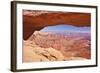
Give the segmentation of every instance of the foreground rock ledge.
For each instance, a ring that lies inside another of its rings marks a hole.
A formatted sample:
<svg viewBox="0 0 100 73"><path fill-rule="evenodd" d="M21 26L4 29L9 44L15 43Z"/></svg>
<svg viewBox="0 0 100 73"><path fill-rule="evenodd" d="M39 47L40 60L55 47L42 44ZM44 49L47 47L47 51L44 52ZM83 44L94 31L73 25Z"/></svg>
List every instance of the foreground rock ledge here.
<svg viewBox="0 0 100 73"><path fill-rule="evenodd" d="M63 53L55 49L50 47L51 48L42 48L37 45L32 41L24 41L23 54L23 62L34 62L47 61L60 61L73 60L87 60L85 58L79 57L66 57L62 54Z"/></svg>

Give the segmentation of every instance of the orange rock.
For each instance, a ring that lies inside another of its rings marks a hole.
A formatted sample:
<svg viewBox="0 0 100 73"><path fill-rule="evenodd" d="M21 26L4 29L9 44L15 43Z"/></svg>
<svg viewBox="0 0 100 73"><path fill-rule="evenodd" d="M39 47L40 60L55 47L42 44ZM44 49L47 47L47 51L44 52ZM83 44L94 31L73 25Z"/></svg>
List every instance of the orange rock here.
<svg viewBox="0 0 100 73"><path fill-rule="evenodd" d="M50 47L57 50L58 51L60 51L64 56L69 57L81 57L89 59L91 58L91 49L90 45L91 41L86 37L86 40L85 37L80 36L78 37L73 37L69 36L71 37L66 37L59 35L59 36L53 33L47 32L35 31L37 32L34 32L32 36L27 40L29 40L33 41L35 44L42 48L46 48L44 49L49 48L50 48Z"/></svg>
<svg viewBox="0 0 100 73"><path fill-rule="evenodd" d="M23 54L23 62L33 62L46 61L57 61L64 60L64 58L63 54L59 51L55 50L57 49L49 48L42 48L34 44L32 44L32 41L24 41Z"/></svg>
<svg viewBox="0 0 100 73"><path fill-rule="evenodd" d="M23 35L24 34L23 38L24 36L24 40L28 39L32 34L35 30L39 30L47 26L50 26L58 24L63 24L61 23L66 24L68 24L76 26L90 26L91 22L91 14L89 13L79 13L65 12L56 12L50 11L52 12L48 11L38 11L28 10L24 10L23 13L23 25L24 23L23 28L23 33L24 31Z"/></svg>

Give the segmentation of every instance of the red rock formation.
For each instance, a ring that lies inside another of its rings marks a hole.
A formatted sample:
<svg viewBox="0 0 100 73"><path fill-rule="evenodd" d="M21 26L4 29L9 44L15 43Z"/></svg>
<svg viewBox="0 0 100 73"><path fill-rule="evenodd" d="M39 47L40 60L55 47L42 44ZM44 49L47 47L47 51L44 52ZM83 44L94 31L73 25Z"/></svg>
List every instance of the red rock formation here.
<svg viewBox="0 0 100 73"><path fill-rule="evenodd" d="M23 13L23 39L27 41L25 43L24 41L23 56L23 62L27 62L42 61L50 61L67 60L78 60L89 59L91 58L90 39L87 38L89 37L84 38L80 36L76 37L71 37L67 38L64 36L59 36L51 35L50 33L38 32L39 31L35 32L33 31L39 30L45 27L45 26L49 26L63 24L68 24L76 26L90 26L91 24L91 15L88 13L74 13L56 12L40 11L29 11L31 10L27 11L29 12Z"/></svg>
<svg viewBox="0 0 100 73"><path fill-rule="evenodd" d="M27 12L28 13L23 13L23 34L24 32L23 36L24 34L23 38L26 39L30 37L35 30L39 30L46 26L54 25L61 24L68 24L78 26L90 26L91 23L89 22L91 22L90 17L91 19L91 15L88 13L70 13L66 12L68 13L62 12L44 12L44 13L40 11L40 13L35 11L36 12L32 14L32 12L35 12L33 11L29 11L29 13ZM39 15L34 14L36 13Z"/></svg>

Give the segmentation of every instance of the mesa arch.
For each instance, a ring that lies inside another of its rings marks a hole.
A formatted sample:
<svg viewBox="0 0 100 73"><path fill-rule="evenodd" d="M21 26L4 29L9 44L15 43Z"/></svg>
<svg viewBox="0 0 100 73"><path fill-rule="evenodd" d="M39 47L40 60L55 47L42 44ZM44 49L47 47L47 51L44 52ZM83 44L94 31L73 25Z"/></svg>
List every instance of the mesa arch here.
<svg viewBox="0 0 100 73"><path fill-rule="evenodd" d="M23 14L23 39L25 40L29 38L35 30L39 30L47 26L50 26L60 24L68 24L76 26L90 26L91 24L91 14L89 13L75 13L69 12L65 13L61 12L55 13L51 12L53 13L43 13L37 16L36 16L29 14Z"/></svg>

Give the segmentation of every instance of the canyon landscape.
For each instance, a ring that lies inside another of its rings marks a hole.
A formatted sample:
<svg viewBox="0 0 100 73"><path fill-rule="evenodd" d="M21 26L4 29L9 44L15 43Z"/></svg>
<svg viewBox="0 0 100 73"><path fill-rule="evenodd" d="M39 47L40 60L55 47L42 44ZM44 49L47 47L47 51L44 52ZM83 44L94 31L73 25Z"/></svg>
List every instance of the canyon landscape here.
<svg viewBox="0 0 100 73"><path fill-rule="evenodd" d="M79 60L84 60L91 59L91 36L90 17L91 17L89 13L82 13L64 12L56 12L50 11L36 10L23 10L23 44L23 62L33 62L56 61L62 61Z"/></svg>

